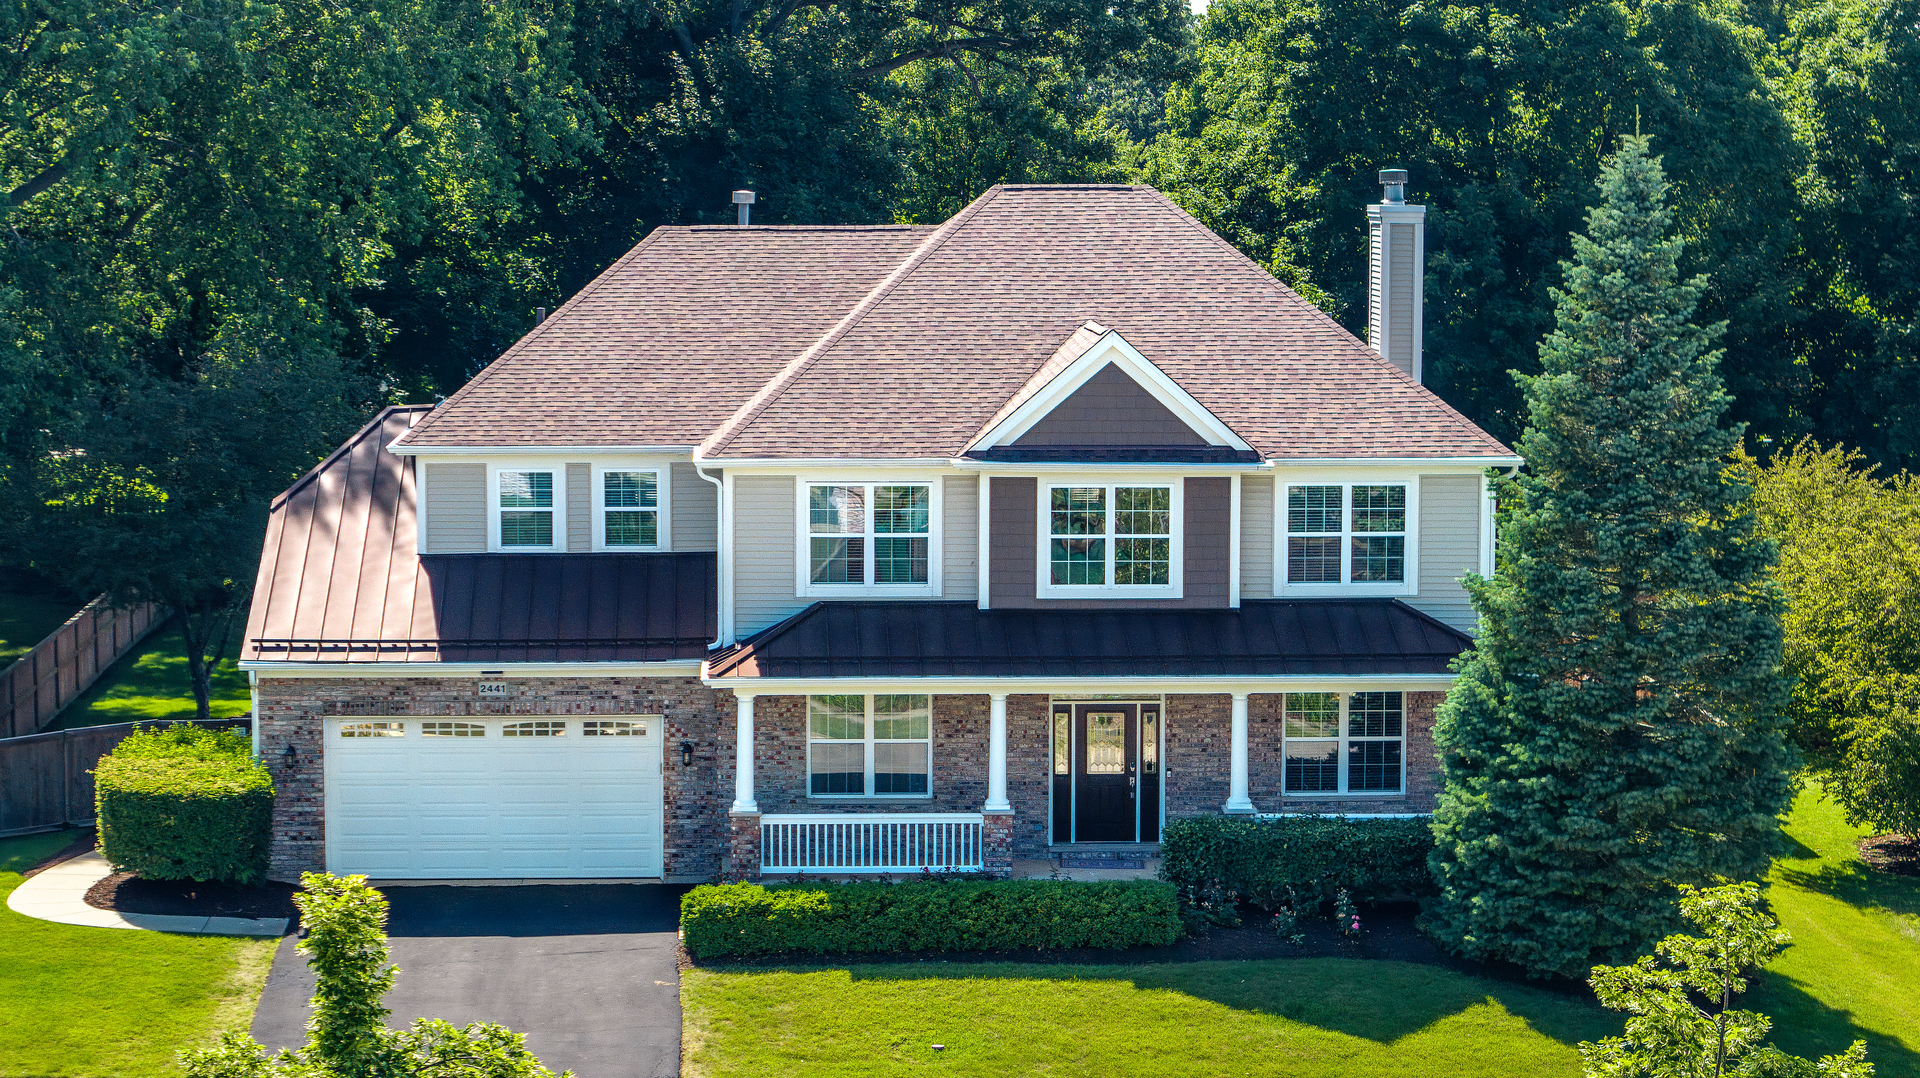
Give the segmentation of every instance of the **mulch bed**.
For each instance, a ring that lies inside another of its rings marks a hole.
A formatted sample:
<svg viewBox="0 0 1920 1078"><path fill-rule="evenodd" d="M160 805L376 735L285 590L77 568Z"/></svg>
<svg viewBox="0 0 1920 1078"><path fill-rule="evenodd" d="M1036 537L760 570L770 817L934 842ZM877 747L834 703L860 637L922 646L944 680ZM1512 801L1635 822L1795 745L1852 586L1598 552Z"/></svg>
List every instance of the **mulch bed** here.
<svg viewBox="0 0 1920 1078"><path fill-rule="evenodd" d="M1313 921L1299 925L1300 944L1282 938L1268 927L1270 915L1243 905L1240 928L1208 927L1203 933L1190 933L1169 946L1115 950L1093 949L875 953L854 955L784 955L755 958L723 957L701 960L680 949L680 969L776 967L815 965L948 963L973 964L1010 962L1069 965L1117 965L1328 957L1401 961L1439 966L1480 977L1528 985L1574 996L1590 995L1590 989L1581 981L1558 977L1548 980L1531 978L1518 966L1466 961L1449 955L1417 927L1418 904L1407 902L1360 908L1363 930L1357 938L1341 937L1330 921Z"/></svg>
<svg viewBox="0 0 1920 1078"><path fill-rule="evenodd" d="M124 913L257 918L288 918L290 927L298 916L291 897L300 890L296 885L271 881L245 886L227 883L144 879L132 873L115 873L94 884L84 896L88 906Z"/></svg>
<svg viewBox="0 0 1920 1078"><path fill-rule="evenodd" d="M1861 839L1857 845L1863 861L1873 868L1887 873L1908 876L1920 876L1920 842L1903 835L1879 835Z"/></svg>

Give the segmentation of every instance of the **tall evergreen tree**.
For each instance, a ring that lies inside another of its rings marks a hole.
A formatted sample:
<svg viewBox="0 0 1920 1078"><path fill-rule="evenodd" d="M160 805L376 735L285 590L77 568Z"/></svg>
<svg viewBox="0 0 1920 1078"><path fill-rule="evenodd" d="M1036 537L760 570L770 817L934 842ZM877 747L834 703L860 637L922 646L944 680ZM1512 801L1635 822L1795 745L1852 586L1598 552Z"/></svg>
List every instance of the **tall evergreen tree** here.
<svg viewBox="0 0 1920 1078"><path fill-rule="evenodd" d="M1435 815L1432 866L1441 891L1429 928L1458 954L1573 975L1640 951L1675 927L1675 887L1757 877L1766 868L1789 789L1779 596L1766 577L1774 552L1741 507L1748 490L1725 472L1741 431L1719 425L1728 405L1712 343L1722 330L1689 321L1707 281L1679 277L1680 239L1670 238L1664 174L1645 137L1629 137L1601 169L1601 203L1590 211L1556 299L1558 328L1540 346L1542 374L1520 378L1531 421L1519 444L1529 470L1513 483L1496 578L1468 583L1482 620L1477 646L1464 658L1435 728L1447 780Z"/></svg>

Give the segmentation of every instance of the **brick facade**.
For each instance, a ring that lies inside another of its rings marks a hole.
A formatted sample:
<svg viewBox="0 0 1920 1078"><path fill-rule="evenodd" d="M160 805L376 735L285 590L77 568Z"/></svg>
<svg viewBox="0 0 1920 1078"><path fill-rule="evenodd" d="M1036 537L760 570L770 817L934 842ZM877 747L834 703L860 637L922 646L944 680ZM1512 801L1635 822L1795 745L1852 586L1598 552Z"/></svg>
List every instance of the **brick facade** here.
<svg viewBox="0 0 1920 1078"><path fill-rule="evenodd" d="M463 678L323 679L262 677L259 683L261 750L275 774L277 791L271 861L273 878L287 880L324 867L323 718L344 716L588 715L661 714L665 724L665 870L669 879L696 880L758 872L758 817L729 819L736 759L732 692L707 688L695 678L515 678L506 697L478 698L476 680ZM989 701L985 695L935 695L932 706L933 795L928 800L808 798L804 697L770 696L755 699L755 796L762 813L979 812L985 799L989 742ZM1439 779L1431 731L1441 692L1413 692L1406 695L1408 791L1400 797L1308 799L1282 797L1281 696L1259 693L1249 699L1249 794L1260 812L1427 812L1433 808ZM1165 811L1168 818L1218 813L1229 792L1232 700L1225 694L1167 696L1165 706ZM987 846L994 860L1045 856L1049 841L1052 774L1050 700L1044 694L1008 697L1008 795L1014 813L993 819ZM286 745L293 744L299 759L291 772L281 763ZM692 767L681 764L681 742L695 746Z"/></svg>
<svg viewBox="0 0 1920 1078"><path fill-rule="evenodd" d="M512 678L508 696L480 698L473 678L262 678L258 681L261 756L273 767L277 790L270 861L272 878L296 881L300 872L324 869L324 792L322 786L323 719L347 716L460 716L661 714L664 718L665 871L669 879L705 879L720 873L732 779L733 698L730 692L707 688L696 678ZM284 747L294 744L299 760L291 775L281 763ZM694 765L682 766L681 742L694 744ZM717 751L722 731L727 741L724 752ZM725 776L720 775L719 759L725 759Z"/></svg>

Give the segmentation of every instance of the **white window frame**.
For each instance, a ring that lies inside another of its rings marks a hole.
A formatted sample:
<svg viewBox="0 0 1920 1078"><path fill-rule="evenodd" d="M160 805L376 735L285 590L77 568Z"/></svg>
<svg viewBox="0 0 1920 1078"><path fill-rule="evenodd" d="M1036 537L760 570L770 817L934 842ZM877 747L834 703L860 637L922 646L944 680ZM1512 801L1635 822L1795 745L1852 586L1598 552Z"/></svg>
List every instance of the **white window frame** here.
<svg viewBox="0 0 1920 1078"><path fill-rule="evenodd" d="M1304 799L1399 799L1407 797L1407 770L1409 754L1409 736L1408 691L1400 689L1335 690L1339 705L1339 721L1337 735L1332 737L1290 737L1287 733L1287 696L1310 694L1304 693L1282 694L1280 720L1280 790L1283 798ZM1338 775L1336 791L1291 791L1286 789L1287 744L1294 740L1319 743L1331 741L1337 743L1336 756ZM1349 790L1349 746L1355 740L1386 742L1397 740L1400 744L1400 771L1398 788L1394 790ZM1350 734L1351 696L1363 692L1398 693L1401 697L1401 730L1398 738L1361 736L1357 738Z"/></svg>
<svg viewBox="0 0 1920 1078"><path fill-rule="evenodd" d="M842 476L796 475L795 482L795 591L796 597L885 598L938 598L942 593L943 533L943 485L941 476L913 475L853 478ZM809 488L813 486L866 487L868 548L865 571L869 581L873 575L872 488L879 486L923 486L929 488L928 553L928 579L925 584L869 583L856 584L816 583L811 580L811 538L809 510Z"/></svg>
<svg viewBox="0 0 1920 1078"><path fill-rule="evenodd" d="M595 461L591 464L592 548L595 552L654 552L671 550L671 466L663 463L635 464ZM646 472L654 474L656 486L657 542L651 545L613 545L606 542L606 513L604 476L609 473Z"/></svg>
<svg viewBox="0 0 1920 1078"><path fill-rule="evenodd" d="M1037 483L1036 524L1036 598L1182 599L1184 583L1184 476L1104 474L1066 477L1043 475ZM1111 531L1116 499L1112 490L1117 487L1169 487L1170 545L1169 583L1162 585L1122 585L1114 583L1115 537ZM1056 585L1051 582L1051 490L1064 487L1103 487L1107 489L1106 583L1095 585L1082 584Z"/></svg>
<svg viewBox="0 0 1920 1078"><path fill-rule="evenodd" d="M1274 499L1274 576L1276 597L1358 597L1409 596L1418 594L1419 505L1420 491L1418 475L1398 473L1367 476L1347 472L1336 474L1277 474ZM1402 582L1351 582L1352 548L1352 492L1354 487L1403 486L1406 492L1405 556ZM1341 582L1294 583L1287 578L1289 539L1287 514L1290 488L1308 486L1341 486L1342 492L1341 531L1314 534L1338 538L1341 555Z"/></svg>
<svg viewBox="0 0 1920 1078"><path fill-rule="evenodd" d="M855 801L875 800L892 801L930 801L934 793L933 715L933 695L929 693L886 693L877 695L925 696L927 703L928 736L923 743L921 739L875 739L875 693L812 693L803 698L805 773L805 795L810 800ZM923 793L874 793L876 744L923 744L927 746L927 790ZM862 744L864 766L863 793L812 793L813 746L817 743L832 744ZM860 696L865 703L864 740L815 738L812 732L810 699L812 695L831 696Z"/></svg>
<svg viewBox="0 0 1920 1078"><path fill-rule="evenodd" d="M488 542L490 551L504 553L564 552L567 548L567 518L566 462L561 460L542 460L538 461L490 462L487 467ZM545 472L553 475L553 542L548 545L503 545L501 541L501 503L500 474L515 472Z"/></svg>

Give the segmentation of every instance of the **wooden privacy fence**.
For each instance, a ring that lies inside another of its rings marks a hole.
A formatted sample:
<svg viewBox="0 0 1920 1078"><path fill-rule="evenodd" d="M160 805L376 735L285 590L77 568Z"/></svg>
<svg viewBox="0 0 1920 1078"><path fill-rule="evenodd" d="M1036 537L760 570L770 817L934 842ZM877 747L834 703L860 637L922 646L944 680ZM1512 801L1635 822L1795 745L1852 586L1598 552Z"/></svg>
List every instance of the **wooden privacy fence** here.
<svg viewBox="0 0 1920 1078"><path fill-rule="evenodd" d="M0 837L66 826L84 826L94 823L94 782L92 773L99 759L136 729L171 725L167 722L142 722L64 730L0 740ZM250 728L250 718L210 720L202 725L214 728Z"/></svg>
<svg viewBox="0 0 1920 1078"><path fill-rule="evenodd" d="M91 602L27 654L0 673L0 738L34 734L50 723L58 711L92 685L100 675L164 620L158 608L150 602L119 610L109 606L104 595Z"/></svg>

